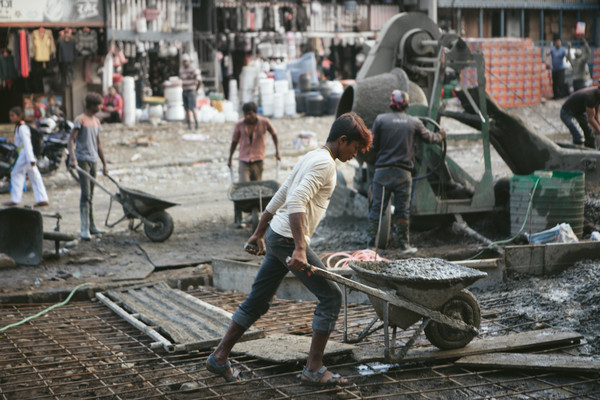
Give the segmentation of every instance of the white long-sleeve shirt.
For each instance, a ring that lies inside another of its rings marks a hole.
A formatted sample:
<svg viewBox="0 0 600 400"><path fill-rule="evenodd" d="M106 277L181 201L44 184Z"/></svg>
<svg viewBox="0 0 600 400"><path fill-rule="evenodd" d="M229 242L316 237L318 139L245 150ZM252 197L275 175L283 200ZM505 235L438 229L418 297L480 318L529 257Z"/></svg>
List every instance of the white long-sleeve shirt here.
<svg viewBox="0 0 600 400"><path fill-rule="evenodd" d="M310 238L313 234L318 224L324 215L335 187L337 178L335 162L327 149L316 149L306 154L295 166L292 172L266 207L266 211L274 215L270 223L271 228L278 234L289 238L293 238L288 215L296 213L305 213L306 217L304 223L306 244L310 244Z"/></svg>
<svg viewBox="0 0 600 400"><path fill-rule="evenodd" d="M29 163L37 161L35 156L33 150L31 139L31 132L29 126L23 122L16 128L15 133L14 143L17 148L22 148L19 152L19 158L24 156Z"/></svg>

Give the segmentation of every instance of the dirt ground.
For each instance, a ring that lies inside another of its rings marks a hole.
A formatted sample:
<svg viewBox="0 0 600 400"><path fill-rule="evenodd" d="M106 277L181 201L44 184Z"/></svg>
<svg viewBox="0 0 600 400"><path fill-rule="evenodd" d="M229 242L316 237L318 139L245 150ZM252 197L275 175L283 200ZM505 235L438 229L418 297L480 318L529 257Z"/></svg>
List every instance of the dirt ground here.
<svg viewBox="0 0 600 400"><path fill-rule="evenodd" d="M149 241L140 229L136 232L130 230L126 220L90 242L75 241L64 244L58 257L53 257L54 242L44 241L45 256L41 266L0 269L0 295L6 298L25 293L58 290L85 282L107 285L146 279L177 278L181 275L198 273L212 257L248 258L241 248L251 232L249 227L239 229L233 225L233 203L227 198L231 179L227 161L233 124L202 124L197 132L186 131L182 122L165 122L156 126L145 124L128 127L118 124L104 125L103 144L110 173L123 187L138 189L179 204L168 210L175 222L175 231L168 241L157 244ZM300 156L326 140L333 117L298 117L272 120L279 134L282 160L278 171L275 163L273 143L268 137L264 179L276 179L282 183ZM419 257L437 256L452 259L468 258L479 250L481 244L452 232L448 224L437 223L413 231L411 241L420 248ZM320 253L363 249L366 242L366 208L363 216L328 218L322 222L314 237L313 246ZM63 167L55 175L44 177L51 204L41 211L46 214L61 213L61 231L79 236L79 186ZM569 141L569 136L558 116L559 102L550 101L543 105L512 110L539 132L555 140ZM483 159L480 149L466 141L449 141L448 153L475 177L481 174ZM503 239L506 234L491 219L470 219L471 225L492 239ZM96 221L100 226L108 214L110 198L108 194L96 187L95 201ZM492 166L495 179L509 177L511 172L492 148ZM442 124L450 134L467 132L471 129L452 120L443 119ZM337 167L351 187L356 160ZM120 205L113 203L109 221L114 222L123 215ZM119 190L107 177L99 177L100 182L112 194ZM297 142L299 132L314 132L317 140ZM44 231L52 231L56 219L44 216ZM34 204L33 195L30 191L24 194L24 206ZM9 201L9 194L1 194L0 202ZM185 266L176 270L166 267Z"/></svg>

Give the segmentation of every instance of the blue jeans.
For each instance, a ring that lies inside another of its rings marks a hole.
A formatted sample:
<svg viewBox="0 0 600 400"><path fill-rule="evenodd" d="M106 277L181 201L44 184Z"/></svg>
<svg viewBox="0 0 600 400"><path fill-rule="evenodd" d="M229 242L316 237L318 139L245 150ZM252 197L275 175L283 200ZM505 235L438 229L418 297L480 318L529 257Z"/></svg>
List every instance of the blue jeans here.
<svg viewBox="0 0 600 400"><path fill-rule="evenodd" d="M328 334L334 330L341 306L342 296L341 290L336 283L317 276L313 274L309 277L306 271L297 271L289 269L285 260L292 255L295 247L293 239L284 237L276 233L269 227L265 236L266 250L266 255L256 276L249 296L237 309L233 315L232 320L246 329L267 312L270 307L273 297L286 274L291 271L319 300L315 310L312 325L313 331L320 334ZM319 268L326 269L312 249L308 246L306 252L308 263Z"/></svg>
<svg viewBox="0 0 600 400"><path fill-rule="evenodd" d="M380 215L382 204L385 210L390 199L391 194L394 193L394 220L402 219L406 220L410 220L410 203L412 180L411 172L401 168L382 168L376 170L373 178L372 189L372 197L373 199L368 218L373 221L378 221ZM385 186L385 192L382 198L382 193Z"/></svg>
<svg viewBox="0 0 600 400"><path fill-rule="evenodd" d="M572 136L574 144L585 144L586 147L595 148L595 138L587 118L587 114L583 113L578 115L573 114L571 111L561 108L560 113L560 117L562 121L568 128Z"/></svg>

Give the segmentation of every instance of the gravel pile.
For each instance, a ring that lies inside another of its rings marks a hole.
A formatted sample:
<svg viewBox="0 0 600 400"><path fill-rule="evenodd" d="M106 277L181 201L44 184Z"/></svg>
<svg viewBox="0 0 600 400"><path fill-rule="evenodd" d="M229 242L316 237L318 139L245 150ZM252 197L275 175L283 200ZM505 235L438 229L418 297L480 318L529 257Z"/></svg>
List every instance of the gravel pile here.
<svg viewBox="0 0 600 400"><path fill-rule="evenodd" d="M563 328L581 333L585 336L587 343L582 350L589 355L600 355L600 259L581 262L555 276L542 277L520 276L516 275L510 278L499 288L495 290L489 290L475 294L480 300L505 297L506 301L514 304L513 311L507 316L515 319L515 324L525 321L545 321L544 325Z"/></svg>

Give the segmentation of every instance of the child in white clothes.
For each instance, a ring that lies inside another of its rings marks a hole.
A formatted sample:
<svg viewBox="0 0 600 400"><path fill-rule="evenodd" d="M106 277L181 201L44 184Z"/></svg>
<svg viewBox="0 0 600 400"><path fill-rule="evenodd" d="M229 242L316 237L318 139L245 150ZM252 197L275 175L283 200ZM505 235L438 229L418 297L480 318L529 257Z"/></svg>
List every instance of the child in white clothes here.
<svg viewBox="0 0 600 400"><path fill-rule="evenodd" d="M8 206L16 206L21 202L26 176L30 179L32 186L36 203L35 207L48 206L48 198L42 177L36 164L37 160L33 152L33 148L31 140L31 132L29 126L22 120L23 112L20 107L13 107L9 113L9 118L12 123L16 124L14 142L18 149L18 157L11 173L11 201L4 204Z"/></svg>

